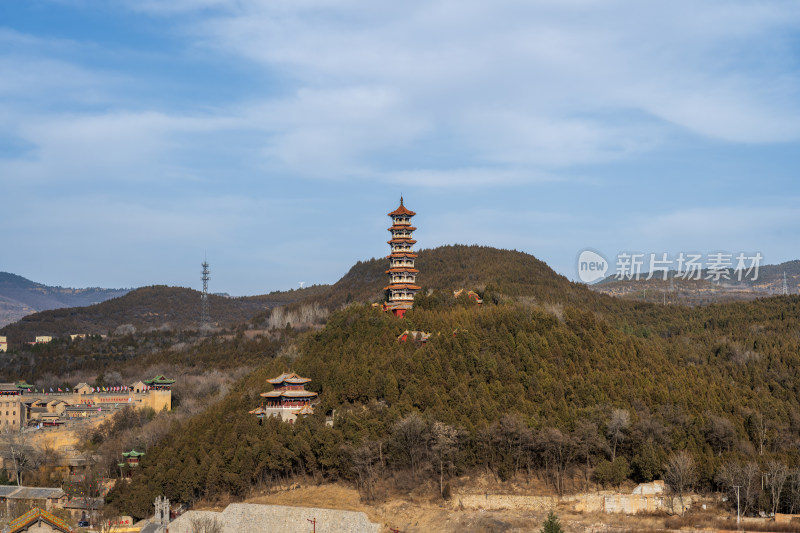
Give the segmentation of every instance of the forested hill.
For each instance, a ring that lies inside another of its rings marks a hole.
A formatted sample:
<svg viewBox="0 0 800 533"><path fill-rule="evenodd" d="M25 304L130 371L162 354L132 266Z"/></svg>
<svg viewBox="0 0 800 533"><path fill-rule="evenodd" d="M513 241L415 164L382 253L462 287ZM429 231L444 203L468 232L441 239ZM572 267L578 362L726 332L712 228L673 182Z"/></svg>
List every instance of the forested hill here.
<svg viewBox="0 0 800 533"><path fill-rule="evenodd" d="M418 283L426 288L450 292L463 288L477 290L489 298L528 297L544 302L560 302L583 306L603 298L555 273L545 263L526 253L480 246L453 245L420 251L417 265L419 270ZM61 336L72 333L113 333L118 327L130 324L139 330L151 328L197 328L201 312L200 293L191 289L161 286L139 288L122 297L90 307L62 309L33 314L0 330L0 334L7 335L12 343L30 340L37 335ZM387 284L387 259L380 258L356 263L335 285L318 285L298 290L272 292L266 295L236 298L210 296L211 320L219 325L230 326L247 320L276 306L306 303L315 303L332 310L351 302L373 302L383 299L383 289Z"/></svg>
<svg viewBox="0 0 800 533"><path fill-rule="evenodd" d="M415 266L420 272L417 277L417 284L427 289L454 291L463 288L497 296L529 296L545 301L584 301L595 296L583 286L574 284L551 269L548 265L529 254L522 252L475 245L450 245L419 251ZM310 298L327 307L334 308L349 302L373 302L383 298L383 289L388 283L387 274L388 262L386 257L357 262L349 272L327 290Z"/></svg>
<svg viewBox="0 0 800 533"><path fill-rule="evenodd" d="M127 293L129 289L78 288L80 289L49 286L34 282L21 276L5 272L0 272L0 327L4 326L34 312L68 307L87 306L121 296Z"/></svg>
<svg viewBox="0 0 800 533"><path fill-rule="evenodd" d="M226 399L190 421L148 452L131 484L119 484L110 498L124 512L145 517L156 494L187 502L229 494L243 498L253 486L305 473L319 479L352 480L366 498L372 497L376 482L409 472L417 485L425 478L449 477L476 469L487 469L504 480L536 470L558 490L569 490L570 471L602 483L618 483L628 475L639 482L661 477L669 454L683 449L696 459L700 489L726 489L735 479L725 476L746 462L796 465L800 460L800 373L800 297L784 297L691 309L629 304L615 324L594 313L572 306L559 307L528 302L475 303L432 296L418 298L418 305L401 320L368 305L354 305L333 314L321 331L310 331L294 342L293 358L264 357L262 368L240 382ZM320 393L320 403L313 417L292 426L268 419L262 425L248 412L260 403L259 393L269 389L265 379L290 369L313 379L309 388ZM427 344L397 340L405 329L431 332ZM325 427L325 412L336 408L336 426Z"/></svg>
<svg viewBox="0 0 800 533"><path fill-rule="evenodd" d="M37 335L48 335L59 337L77 333L98 334L113 334L117 328L123 327L128 333L131 325L138 330L165 328L177 329L198 327L201 315L201 293L192 289L162 286L151 286L134 290L123 296L92 306L50 310L30 315L0 330L0 335L8 336L10 343L18 343L32 340ZM222 326L229 326L243 322L269 307L289 303L314 293L315 287L306 290L252 297L230 298L214 295L209 296L210 315L213 322Z"/></svg>

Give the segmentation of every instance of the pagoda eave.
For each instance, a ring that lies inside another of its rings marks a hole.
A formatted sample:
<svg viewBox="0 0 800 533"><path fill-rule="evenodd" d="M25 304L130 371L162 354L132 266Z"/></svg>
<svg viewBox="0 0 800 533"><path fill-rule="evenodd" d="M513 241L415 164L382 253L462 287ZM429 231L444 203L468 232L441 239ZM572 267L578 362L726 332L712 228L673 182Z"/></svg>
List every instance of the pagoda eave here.
<svg viewBox="0 0 800 533"><path fill-rule="evenodd" d="M408 225L393 225L387 230L390 231L399 231L403 230L408 231L414 231L418 228Z"/></svg>
<svg viewBox="0 0 800 533"><path fill-rule="evenodd" d="M389 213L388 212L388 216L403 216L403 215L411 217L416 215L416 213L405 208L401 203L400 207L399 207L395 210Z"/></svg>
<svg viewBox="0 0 800 533"><path fill-rule="evenodd" d="M416 243L417 241L413 239L409 238L395 238L397 239L392 239L389 241L387 241L387 244L408 244L412 245Z"/></svg>
<svg viewBox="0 0 800 533"><path fill-rule="evenodd" d="M408 268L398 267L396 268L391 268L385 271L386 274L395 273L419 273L419 270L414 268Z"/></svg>
<svg viewBox="0 0 800 533"><path fill-rule="evenodd" d="M397 290L401 289L412 290L420 290L421 288L422 287L416 285L410 284L392 284L382 289L385 290L393 290L393 289Z"/></svg>

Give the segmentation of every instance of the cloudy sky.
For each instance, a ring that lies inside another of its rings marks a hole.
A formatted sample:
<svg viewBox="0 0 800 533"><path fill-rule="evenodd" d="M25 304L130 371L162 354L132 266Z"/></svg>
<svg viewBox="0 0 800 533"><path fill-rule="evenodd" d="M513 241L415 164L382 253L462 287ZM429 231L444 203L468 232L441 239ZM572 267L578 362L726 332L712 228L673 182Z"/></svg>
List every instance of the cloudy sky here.
<svg viewBox="0 0 800 533"><path fill-rule="evenodd" d="M387 254L387 213L396 207L401 193L416 216L418 246L425 248L451 243L477 243L527 251L574 279L578 252L589 246L611 257L623 250L677 254L682 251L761 252L769 264L800 257L800 4L794 0L641 2L637 0L434 0L395 2L364 0L0 0L0 268L43 283L67 286L131 287L154 284L200 287L200 264L206 254L212 269L211 290L243 295L337 280L355 261Z"/></svg>

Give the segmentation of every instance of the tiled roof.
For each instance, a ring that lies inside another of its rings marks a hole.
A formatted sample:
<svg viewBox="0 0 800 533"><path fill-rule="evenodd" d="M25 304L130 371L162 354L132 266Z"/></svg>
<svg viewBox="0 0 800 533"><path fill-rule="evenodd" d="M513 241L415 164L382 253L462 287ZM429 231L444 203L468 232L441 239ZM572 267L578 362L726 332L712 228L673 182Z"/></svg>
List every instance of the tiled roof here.
<svg viewBox="0 0 800 533"><path fill-rule="evenodd" d="M418 273L419 271L420 270L410 267L396 267L388 269L384 272L388 274L391 273L402 273L406 272L411 273Z"/></svg>
<svg viewBox="0 0 800 533"><path fill-rule="evenodd" d="M389 229L388 227L388 231L402 230L409 231L414 231L418 228L407 225L399 224L401 225L392 225Z"/></svg>
<svg viewBox="0 0 800 533"><path fill-rule="evenodd" d="M72 533L73 529L63 520L46 511L42 510L37 507L15 519L9 525L9 533L18 533L27 530L33 524L42 520L63 533Z"/></svg>
<svg viewBox="0 0 800 533"><path fill-rule="evenodd" d="M277 398L281 397L292 398L302 398L313 397L318 396L316 392L307 391L303 390L277 390L259 394L263 397L270 398Z"/></svg>
<svg viewBox="0 0 800 533"><path fill-rule="evenodd" d="M401 258L399 257L408 258L418 258L417 254L410 252L394 252L387 256L387 258Z"/></svg>
<svg viewBox="0 0 800 533"><path fill-rule="evenodd" d="M417 241L413 239L409 238L394 238L386 242L388 243L386 244L405 243L409 244L414 245Z"/></svg>
<svg viewBox="0 0 800 533"><path fill-rule="evenodd" d="M397 289L401 289L420 290L421 288L420 286L411 284L406 284L400 283L398 284L391 284L383 289L384 290Z"/></svg>
<svg viewBox="0 0 800 533"><path fill-rule="evenodd" d="M389 213L388 212L388 216L395 216L399 215L414 216L416 213L405 208L403 204L403 199L401 196L400 206L395 210Z"/></svg>
<svg viewBox="0 0 800 533"><path fill-rule="evenodd" d="M170 385L175 383L175 380L166 378L164 375L159 375L150 380L144 380L143 383L150 385Z"/></svg>
<svg viewBox="0 0 800 533"><path fill-rule="evenodd" d="M4 497L11 499L50 499L54 498L57 499L66 495L63 490L59 488L35 487L17 487L18 491Z"/></svg>
<svg viewBox="0 0 800 533"><path fill-rule="evenodd" d="M285 382L292 384L304 384L313 381L309 378L305 378L300 376L295 373L285 373L275 378L269 379L266 381L276 386L277 385Z"/></svg>
<svg viewBox="0 0 800 533"><path fill-rule="evenodd" d="M135 457L133 458L144 456L146 452L137 452L136 450L132 450L128 452L124 452L121 454L125 457Z"/></svg>

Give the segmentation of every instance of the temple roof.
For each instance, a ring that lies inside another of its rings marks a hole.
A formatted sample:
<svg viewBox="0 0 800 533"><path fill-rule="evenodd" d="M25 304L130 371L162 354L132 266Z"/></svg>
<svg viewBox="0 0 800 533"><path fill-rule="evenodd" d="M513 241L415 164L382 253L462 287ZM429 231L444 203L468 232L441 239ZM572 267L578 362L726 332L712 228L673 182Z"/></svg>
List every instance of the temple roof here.
<svg viewBox="0 0 800 533"><path fill-rule="evenodd" d="M145 452L137 452L136 450L132 450L128 452L123 452L122 455L127 458L129 457L136 458L140 457L145 455Z"/></svg>
<svg viewBox="0 0 800 533"><path fill-rule="evenodd" d="M144 380L143 383L150 386L155 385L171 385L175 383L175 380L169 379L163 375L159 375L150 380Z"/></svg>
<svg viewBox="0 0 800 533"><path fill-rule="evenodd" d="M309 378L305 378L300 376L295 373L285 373L275 378L267 379L267 382L274 385L277 385L285 382L291 384L304 384L313 381Z"/></svg>
<svg viewBox="0 0 800 533"><path fill-rule="evenodd" d="M415 258L419 257L415 253L411 252L393 252L386 258L399 258L401 257L406 258Z"/></svg>
<svg viewBox="0 0 800 533"><path fill-rule="evenodd" d="M403 199L401 195L400 205L397 209L392 212L388 213L388 216L400 216L398 215L414 216L416 213L405 208L403 204Z"/></svg>
<svg viewBox="0 0 800 533"><path fill-rule="evenodd" d="M314 413L314 409L309 405L305 405L295 413L298 415L310 415Z"/></svg>
<svg viewBox="0 0 800 533"><path fill-rule="evenodd" d="M315 392L303 390L276 390L268 392L262 393L261 392L260 396L268 398L279 398L283 397L288 398L308 398L317 396L318 394Z"/></svg>
<svg viewBox="0 0 800 533"><path fill-rule="evenodd" d="M63 520L46 511L36 507L15 519L9 525L9 533L17 533L28 530L31 525L40 522L45 522L58 531L65 533L72 533L73 529Z"/></svg>
<svg viewBox="0 0 800 533"><path fill-rule="evenodd" d="M387 241L387 244L404 243L406 243L412 245L416 243L417 241L409 237L399 237L397 238L392 238L391 240Z"/></svg>
<svg viewBox="0 0 800 533"><path fill-rule="evenodd" d="M410 231L414 231L418 228L408 225L393 225L387 230L390 231L396 231L403 230Z"/></svg>
<svg viewBox="0 0 800 533"><path fill-rule="evenodd" d="M401 273L405 272L412 273L418 273L419 271L420 270L410 267L394 267L385 271L385 273L389 274L390 273Z"/></svg>
<svg viewBox="0 0 800 533"><path fill-rule="evenodd" d="M401 283L397 284L391 284L382 290L403 289L420 290L421 288L420 286L411 284L404 284Z"/></svg>

